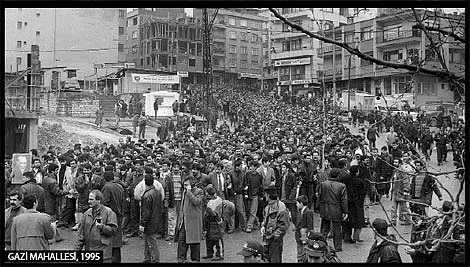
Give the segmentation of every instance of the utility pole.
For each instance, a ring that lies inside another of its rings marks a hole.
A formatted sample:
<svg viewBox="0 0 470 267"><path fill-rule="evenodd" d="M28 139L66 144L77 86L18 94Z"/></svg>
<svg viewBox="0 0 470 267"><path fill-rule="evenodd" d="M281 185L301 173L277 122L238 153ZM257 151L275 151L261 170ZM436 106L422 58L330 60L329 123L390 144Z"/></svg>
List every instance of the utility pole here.
<svg viewBox="0 0 470 267"><path fill-rule="evenodd" d="M336 63L336 56L335 58L336 50L336 46L334 45L332 45L333 49L333 61L332 66L333 76L332 91L333 99L332 103L333 107L332 108L334 109L336 105L336 71L335 67ZM337 40L335 38L335 28L333 25L333 40Z"/></svg>
<svg viewBox="0 0 470 267"><path fill-rule="evenodd" d="M209 19L208 9L203 7L202 13L203 19L202 17L203 23L203 62L204 84L204 89L206 96L206 103L207 103L206 107L207 109L206 116L207 122L210 112L210 108L212 105L212 94L211 90L212 84L212 56L211 52L213 23L218 13L218 8L214 12Z"/></svg>
<svg viewBox="0 0 470 267"><path fill-rule="evenodd" d="M348 111L350 111L350 98L351 92L350 83L350 79L351 63L351 56L352 56L350 53L348 60Z"/></svg>

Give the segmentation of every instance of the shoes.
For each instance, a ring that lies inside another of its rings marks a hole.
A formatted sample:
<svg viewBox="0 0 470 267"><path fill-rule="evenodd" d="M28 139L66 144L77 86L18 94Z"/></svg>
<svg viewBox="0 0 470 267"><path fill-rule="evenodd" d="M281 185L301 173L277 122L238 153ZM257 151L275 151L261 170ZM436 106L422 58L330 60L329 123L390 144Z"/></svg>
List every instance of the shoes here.
<svg viewBox="0 0 470 267"><path fill-rule="evenodd" d="M365 240L357 239L353 239L354 242L362 242Z"/></svg>
<svg viewBox="0 0 470 267"><path fill-rule="evenodd" d="M174 239L174 236L172 235L170 235L166 237L165 240L166 241L170 241Z"/></svg>
<svg viewBox="0 0 470 267"><path fill-rule="evenodd" d="M246 233L251 233L252 231L252 229L251 228L247 228L246 231Z"/></svg>
<svg viewBox="0 0 470 267"><path fill-rule="evenodd" d="M356 243L356 241L352 239L347 239L349 240L344 240L345 243L351 243L352 244Z"/></svg>
<svg viewBox="0 0 470 267"><path fill-rule="evenodd" d="M210 259L214 257L211 255L205 255L207 256L203 256L202 259Z"/></svg>
<svg viewBox="0 0 470 267"><path fill-rule="evenodd" d="M72 227L72 231L77 231L78 229L78 224L76 224Z"/></svg>
<svg viewBox="0 0 470 267"><path fill-rule="evenodd" d="M335 249L335 252L339 252L343 251L341 247L340 249Z"/></svg>
<svg viewBox="0 0 470 267"><path fill-rule="evenodd" d="M210 261L220 261L224 260L224 258L219 256L214 258Z"/></svg>
<svg viewBox="0 0 470 267"><path fill-rule="evenodd" d="M64 238L62 237L58 238L54 241L57 243L58 243L64 240Z"/></svg>
<svg viewBox="0 0 470 267"><path fill-rule="evenodd" d="M123 245L127 245L129 243L129 239L127 238L122 238L122 241Z"/></svg>

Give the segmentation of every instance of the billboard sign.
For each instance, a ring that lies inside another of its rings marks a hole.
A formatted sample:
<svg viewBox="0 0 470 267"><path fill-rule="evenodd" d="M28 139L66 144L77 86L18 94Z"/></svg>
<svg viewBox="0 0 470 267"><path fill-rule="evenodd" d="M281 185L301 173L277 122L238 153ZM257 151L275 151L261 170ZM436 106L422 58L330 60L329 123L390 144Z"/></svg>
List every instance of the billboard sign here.
<svg viewBox="0 0 470 267"><path fill-rule="evenodd" d="M144 83L165 84L179 84L179 76L177 75L165 75L167 76L161 75L161 76L149 74L132 74L132 81L135 83Z"/></svg>

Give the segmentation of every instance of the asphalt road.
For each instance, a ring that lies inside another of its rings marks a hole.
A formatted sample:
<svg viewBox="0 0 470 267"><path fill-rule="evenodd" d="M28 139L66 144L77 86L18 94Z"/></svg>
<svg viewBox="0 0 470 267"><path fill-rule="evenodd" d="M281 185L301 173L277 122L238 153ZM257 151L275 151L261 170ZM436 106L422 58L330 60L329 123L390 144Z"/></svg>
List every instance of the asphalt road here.
<svg viewBox="0 0 470 267"><path fill-rule="evenodd" d="M342 262L349 263L356 263L365 262L370 248L374 242L373 231L369 228L363 228L361 236L364 242L352 244L343 243L343 251L337 253ZM241 248L247 240L255 240L261 242L262 238L258 229L251 233L247 233L239 231L229 235L224 235L225 253L225 257L223 262L242 262L242 256L236 254ZM128 263L141 262L143 259L143 240L138 237L129 238L129 243L123 246L121 250L123 263L130 262ZM292 225L284 239L283 262L296 262L296 247ZM158 244L160 255L160 262L176 262L177 244L159 239ZM73 244L77 233L63 227L60 231L65 240L59 243L55 243L51 244L51 249L56 250L62 250L73 249ZM452 162L452 152L449 152L448 161L442 166L437 166L436 154L434 150L431 159L429 169L436 172L454 170L455 168ZM449 177L443 176L438 177L439 181L454 194L459 190L459 183L453 177L453 173ZM370 206L370 220L372 221L376 218L385 218L385 215L380 205ZM411 226L403 226L399 225L397 228L401 235L409 241ZM411 262L411 258L404 252L404 247L400 245L399 250L403 262ZM377 145L379 148L385 144L385 132L377 139ZM388 213L389 213L391 205L391 200L383 198L382 201ZM315 229L319 232L320 222L319 215L315 213ZM433 206L440 207L442 204L434 194L433 199ZM201 245L201 258L206 255L206 251L205 240ZM444 200L450 200L450 197L442 190ZM352 132L357 134L357 129L353 127ZM205 260L201 259L202 262L210 262L210 260ZM332 246L332 239L327 240ZM463 204L465 201L465 194L463 194ZM393 229L389 228L389 232L393 233Z"/></svg>

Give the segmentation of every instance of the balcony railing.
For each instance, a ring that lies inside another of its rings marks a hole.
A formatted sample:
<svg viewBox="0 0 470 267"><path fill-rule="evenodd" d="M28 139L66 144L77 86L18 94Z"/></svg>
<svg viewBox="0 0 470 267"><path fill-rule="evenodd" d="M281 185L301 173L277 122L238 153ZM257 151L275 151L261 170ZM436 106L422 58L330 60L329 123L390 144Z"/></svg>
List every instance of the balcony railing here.
<svg viewBox="0 0 470 267"><path fill-rule="evenodd" d="M41 97L37 97L15 96L5 96L5 106L6 110L20 111L39 112L41 107L40 102Z"/></svg>
<svg viewBox="0 0 470 267"><path fill-rule="evenodd" d="M397 32L381 33L377 35L377 43L384 43L396 40L408 38L417 37L421 37L421 31L417 30L411 30L413 31Z"/></svg>

